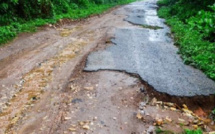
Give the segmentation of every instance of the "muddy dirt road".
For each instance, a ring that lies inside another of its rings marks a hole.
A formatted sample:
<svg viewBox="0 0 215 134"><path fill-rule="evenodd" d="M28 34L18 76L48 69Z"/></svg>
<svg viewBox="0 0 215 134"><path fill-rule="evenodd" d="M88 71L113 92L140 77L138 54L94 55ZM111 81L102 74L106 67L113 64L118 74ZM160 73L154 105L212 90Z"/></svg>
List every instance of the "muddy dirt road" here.
<svg viewBox="0 0 215 134"><path fill-rule="evenodd" d="M87 70L85 66L88 56L91 52L107 50L105 49L118 44L111 41L115 36L119 29L143 29L142 27L131 24L128 17L132 13L141 12L145 9L143 5L149 5L156 7L156 1L152 0L148 0L143 2L138 2L114 9L102 15L89 18L83 21L66 23L62 21L56 26L51 25L42 27L37 33L20 35L17 39L1 48L0 49L0 134L82 134L86 133L93 134L131 134L154 133L156 126L160 126L164 129L175 132L181 132L186 128L191 128L202 127L206 131L213 131L212 121L206 115L207 111L203 111L198 105L195 106L197 110L193 112L189 111L187 107L182 108L172 103L164 103L154 98L151 98L151 92L148 91L149 87L141 78L133 74L128 74L119 69L107 68L113 64L113 59L109 58L109 63L105 61L107 66L100 70L92 72L88 68L88 73L82 70ZM103 60L102 57L98 57L98 62L94 61L95 66ZM208 87L213 87L213 82L207 79ZM210 102L214 102L214 98L209 96ZM156 13L156 9L151 12Z"/></svg>

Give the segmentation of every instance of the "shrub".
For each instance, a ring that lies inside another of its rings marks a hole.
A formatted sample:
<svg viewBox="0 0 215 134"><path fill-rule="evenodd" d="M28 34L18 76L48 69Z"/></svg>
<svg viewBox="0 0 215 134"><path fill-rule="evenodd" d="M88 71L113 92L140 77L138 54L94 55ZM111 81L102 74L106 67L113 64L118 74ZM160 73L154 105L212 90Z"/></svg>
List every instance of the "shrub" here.
<svg viewBox="0 0 215 134"><path fill-rule="evenodd" d="M175 3L174 0L160 0L159 3L160 7L158 13L159 16L164 18L167 20L166 23L171 26L172 33L174 34L175 44L179 47L179 51L185 63L193 66L202 70L209 77L215 81L215 38L214 40L215 34L215 4L211 5L209 4L214 3L208 0L204 1L196 0L197 1L191 0L178 0Z"/></svg>
<svg viewBox="0 0 215 134"><path fill-rule="evenodd" d="M191 30L194 29L198 30L199 32L203 34L204 38L205 38L213 42L215 41L215 12L215 4L211 6L208 6L213 10L211 11L205 11L203 10L199 11L197 15L192 17L187 20L187 23L191 26Z"/></svg>

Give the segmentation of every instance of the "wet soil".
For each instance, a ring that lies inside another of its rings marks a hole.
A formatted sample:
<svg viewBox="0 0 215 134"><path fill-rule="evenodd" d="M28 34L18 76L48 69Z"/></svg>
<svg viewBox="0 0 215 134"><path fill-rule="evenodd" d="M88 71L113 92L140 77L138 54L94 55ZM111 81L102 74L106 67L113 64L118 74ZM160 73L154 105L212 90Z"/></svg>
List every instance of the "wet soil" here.
<svg viewBox="0 0 215 134"><path fill-rule="evenodd" d="M0 48L0 134L67 134L75 133L79 134L84 133L106 134L115 133L132 134L153 133L156 128L155 123L157 119L168 117L175 121L172 123L164 123L162 129L167 129L176 132L182 132L186 127L193 128L193 125L183 126L178 125L178 118L182 118L187 122L191 119L184 115L179 111L175 111L155 105L147 104L144 109L145 113L142 115L144 119L137 119L137 113L144 111L139 108L140 103L152 98L146 93L140 92L140 88L146 88L140 79L131 75L122 72L112 71L84 72L82 71L84 67L87 56L91 51L101 50L111 45L110 41L114 36L116 28L129 27L134 26L124 21L126 16L124 7L120 7L100 16L95 16L73 24L67 24L56 27L44 27L36 33L30 34L23 34L12 42ZM211 127L206 129L211 132Z"/></svg>

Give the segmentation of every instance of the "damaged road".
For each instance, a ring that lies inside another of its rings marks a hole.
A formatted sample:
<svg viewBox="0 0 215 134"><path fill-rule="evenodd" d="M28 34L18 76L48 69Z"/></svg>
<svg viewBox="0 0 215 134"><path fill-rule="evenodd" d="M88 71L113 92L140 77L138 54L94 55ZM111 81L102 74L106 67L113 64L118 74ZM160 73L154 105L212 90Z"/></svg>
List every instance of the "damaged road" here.
<svg viewBox="0 0 215 134"><path fill-rule="evenodd" d="M213 121L208 118L208 109L202 109L197 103L193 112L188 109L185 104L182 107L172 103L159 101L151 96L147 89L146 83L158 92L176 96L212 95L215 90L215 85L213 81L209 79L201 72L189 66L185 66L177 53L177 49L173 44L173 40L167 36L170 31L162 19L158 18L156 12L156 1L152 0L147 0L142 2L136 2L107 12L100 16L95 16L79 22L72 22L61 21L55 26L50 25L42 27L39 32L32 34L24 34L0 49L0 134L7 134L79 134L83 133L102 134L132 134L155 133L155 130L166 130L179 133L183 132L185 128L194 129L201 127L207 132L214 130ZM214 97L210 98L214 103Z"/></svg>
<svg viewBox="0 0 215 134"><path fill-rule="evenodd" d="M139 76L156 90L160 92L175 96L187 96L187 97L199 95L209 95L214 94L215 90L215 83L204 75L202 72L190 66L185 65L180 57L177 53L178 49L173 45L174 43L172 39L167 35L170 34L170 29L164 24L164 20L160 19L156 14L156 1L151 1L147 2L139 2L132 4L128 6L128 18L125 20L133 24L147 26L156 26L162 28L156 30L147 28L135 27L137 28L122 28L116 30L115 37L112 41L115 45L109 47L104 50L91 53L87 60L85 71L95 71L108 69L109 70L119 70L134 74L138 74Z"/></svg>

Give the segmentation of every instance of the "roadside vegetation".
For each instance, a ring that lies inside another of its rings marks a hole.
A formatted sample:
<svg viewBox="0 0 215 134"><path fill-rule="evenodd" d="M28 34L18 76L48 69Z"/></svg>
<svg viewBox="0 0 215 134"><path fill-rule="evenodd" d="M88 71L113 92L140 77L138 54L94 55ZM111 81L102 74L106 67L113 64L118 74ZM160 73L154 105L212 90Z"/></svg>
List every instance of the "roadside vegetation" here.
<svg viewBox="0 0 215 134"><path fill-rule="evenodd" d="M179 51L185 63L193 66L200 69L211 79L215 80L215 2L211 0L160 0L158 3L159 7L158 14L161 17L166 19L166 23L170 26L175 39L175 45L179 46Z"/></svg>
<svg viewBox="0 0 215 134"><path fill-rule="evenodd" d="M32 1L26 0L4 0L0 2L0 45L4 44L13 39L21 32L29 32L36 31L36 27L48 24L54 24L59 20L64 18L73 19L85 18L93 14L99 14L108 9L117 5L126 4L135 0L36 0Z"/></svg>
<svg viewBox="0 0 215 134"><path fill-rule="evenodd" d="M200 129L193 130L187 129L185 129L183 133L182 131L182 134L203 134L203 131ZM175 134L175 133L169 130L162 130L162 129L158 127L155 129L155 133L158 134Z"/></svg>
<svg viewBox="0 0 215 134"><path fill-rule="evenodd" d="M185 134L203 134L203 131L201 129L193 130L186 129L185 132Z"/></svg>

